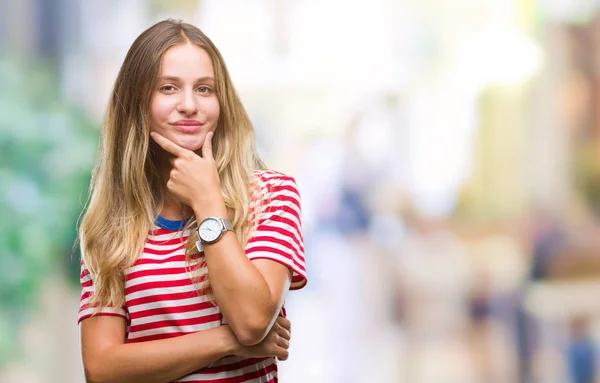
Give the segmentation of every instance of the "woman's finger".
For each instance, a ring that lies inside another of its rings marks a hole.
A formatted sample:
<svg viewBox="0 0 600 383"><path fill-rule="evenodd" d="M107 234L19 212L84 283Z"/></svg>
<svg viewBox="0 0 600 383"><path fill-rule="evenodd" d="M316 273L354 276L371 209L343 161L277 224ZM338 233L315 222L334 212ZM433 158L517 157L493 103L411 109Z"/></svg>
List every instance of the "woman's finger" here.
<svg viewBox="0 0 600 383"><path fill-rule="evenodd" d="M213 160L212 145L212 138L214 134L213 132L208 132L205 138L205 140L202 147L202 156L204 159L208 159Z"/></svg>

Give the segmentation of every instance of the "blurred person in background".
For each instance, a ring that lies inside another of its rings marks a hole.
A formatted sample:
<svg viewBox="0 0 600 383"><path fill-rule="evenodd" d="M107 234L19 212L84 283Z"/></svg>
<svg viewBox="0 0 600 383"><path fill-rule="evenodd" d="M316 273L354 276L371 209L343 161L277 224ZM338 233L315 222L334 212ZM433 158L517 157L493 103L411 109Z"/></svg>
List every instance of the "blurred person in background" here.
<svg viewBox="0 0 600 383"><path fill-rule="evenodd" d="M293 178L266 168L255 150L253 127L234 89L222 56L210 39L193 25L167 19L152 26L137 38L127 54L114 86L103 127L100 153L93 175L90 201L80 227L82 296L79 315L84 369L88 380L94 382L125 382L220 381L224 380L277 382L277 359L287 360L290 335L290 323L285 317L284 300L288 290L302 288L306 283L300 216L300 198Z"/></svg>
<svg viewBox="0 0 600 383"><path fill-rule="evenodd" d="M596 371L597 347L590 332L590 318L586 316L581 316L573 319L570 324L570 340L566 349L566 360L569 373L573 383L594 383L596 380Z"/></svg>
<svg viewBox="0 0 600 383"><path fill-rule="evenodd" d="M523 295L525 290L530 284L547 279L551 262L556 257L558 249L564 247L565 235L557 217L548 212L542 211L534 211L532 218L532 226L529 230L531 234L530 264L529 269L521 288ZM516 339L520 382L527 382L534 372L532 362L539 336L538 334L540 324L529 315L523 306L517 308L517 316Z"/></svg>
<svg viewBox="0 0 600 383"><path fill-rule="evenodd" d="M566 375L574 383L594 383L597 378L597 345L594 339L594 325L596 306L587 299L596 300L592 285L581 284L597 278L598 261L596 257L598 253L597 230L592 226L577 224L572 227L566 224L566 219L555 212L540 210L533 213L533 223L531 233L531 256L529 270L521 288L523 295L527 294L529 288L546 288L550 295L537 297L537 304L549 310L555 310L561 314L552 320L543 316L541 308L527 307L527 298L517 312L517 329L516 338L518 347L520 382L528 382L534 379L544 380L548 375L548 358L554 354L560 358L560 373ZM554 371L550 376L558 374Z"/></svg>

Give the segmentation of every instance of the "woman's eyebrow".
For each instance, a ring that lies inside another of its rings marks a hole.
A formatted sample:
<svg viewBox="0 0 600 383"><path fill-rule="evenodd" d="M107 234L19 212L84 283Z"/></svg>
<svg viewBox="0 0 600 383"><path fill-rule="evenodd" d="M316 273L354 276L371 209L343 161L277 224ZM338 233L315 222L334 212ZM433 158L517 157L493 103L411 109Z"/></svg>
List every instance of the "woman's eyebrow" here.
<svg viewBox="0 0 600 383"><path fill-rule="evenodd" d="M161 76L159 79L162 81L181 82L182 82L181 78L180 78L176 76L172 76L166 75L168 76ZM209 81L213 81L214 83L215 79L214 78L209 76L205 76L205 77L198 78L195 82L198 83L198 82Z"/></svg>

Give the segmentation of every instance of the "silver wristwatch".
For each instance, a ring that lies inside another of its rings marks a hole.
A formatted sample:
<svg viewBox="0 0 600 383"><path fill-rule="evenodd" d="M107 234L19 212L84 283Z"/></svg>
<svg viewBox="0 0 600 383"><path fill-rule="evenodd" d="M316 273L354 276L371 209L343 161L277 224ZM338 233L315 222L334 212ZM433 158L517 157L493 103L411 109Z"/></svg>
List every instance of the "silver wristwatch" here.
<svg viewBox="0 0 600 383"><path fill-rule="evenodd" d="M197 228L197 232L199 239L196 243L196 246L199 252L203 252L203 244L211 244L217 242L223 235L227 231L234 231L232 224L227 218L219 217L207 217L201 221Z"/></svg>

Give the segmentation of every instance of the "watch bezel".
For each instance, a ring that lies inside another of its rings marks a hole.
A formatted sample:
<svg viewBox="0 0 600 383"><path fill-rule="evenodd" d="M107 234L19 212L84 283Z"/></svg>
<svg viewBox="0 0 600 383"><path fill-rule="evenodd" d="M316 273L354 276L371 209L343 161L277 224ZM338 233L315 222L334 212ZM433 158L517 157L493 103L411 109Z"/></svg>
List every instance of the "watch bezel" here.
<svg viewBox="0 0 600 383"><path fill-rule="evenodd" d="M222 237L224 232L225 232L225 226L222 221L222 220L217 217L205 217L198 226L197 231L198 236L200 240L202 243L211 244L216 242ZM220 232L218 236L213 240L207 240L203 238L200 232L200 230L205 223L209 221L217 221L219 224L220 228Z"/></svg>

